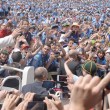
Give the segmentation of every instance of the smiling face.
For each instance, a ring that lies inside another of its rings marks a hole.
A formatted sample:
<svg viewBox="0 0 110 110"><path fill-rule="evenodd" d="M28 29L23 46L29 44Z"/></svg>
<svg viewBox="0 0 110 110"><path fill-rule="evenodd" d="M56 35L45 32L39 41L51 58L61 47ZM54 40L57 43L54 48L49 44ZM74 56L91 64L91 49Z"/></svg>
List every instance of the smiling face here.
<svg viewBox="0 0 110 110"><path fill-rule="evenodd" d="M29 22L27 21L23 21L22 27L23 29L23 31L27 31L29 28Z"/></svg>
<svg viewBox="0 0 110 110"><path fill-rule="evenodd" d="M99 52L98 55L99 58L103 58L104 56L105 55L101 52Z"/></svg>
<svg viewBox="0 0 110 110"><path fill-rule="evenodd" d="M50 49L50 47L46 45L45 45L42 50L44 55L47 55L49 53Z"/></svg>
<svg viewBox="0 0 110 110"><path fill-rule="evenodd" d="M68 44L69 47L72 47L74 42L73 40L70 40Z"/></svg>
<svg viewBox="0 0 110 110"><path fill-rule="evenodd" d="M72 26L72 31L76 31L75 32L79 31L79 26Z"/></svg>
<svg viewBox="0 0 110 110"><path fill-rule="evenodd" d="M1 54L0 57L1 61L4 62L7 60L8 56L9 55Z"/></svg>

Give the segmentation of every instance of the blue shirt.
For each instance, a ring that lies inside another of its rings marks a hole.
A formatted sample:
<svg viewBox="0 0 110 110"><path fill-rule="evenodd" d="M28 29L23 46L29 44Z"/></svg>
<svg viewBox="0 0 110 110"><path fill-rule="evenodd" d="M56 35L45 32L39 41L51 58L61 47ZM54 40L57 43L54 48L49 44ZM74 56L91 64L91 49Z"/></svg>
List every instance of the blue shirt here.
<svg viewBox="0 0 110 110"><path fill-rule="evenodd" d="M102 65L106 65L106 59L104 58L101 59L97 57L97 63ZM100 78L103 78L104 76L105 71L101 69L99 69L98 68L97 73Z"/></svg>
<svg viewBox="0 0 110 110"><path fill-rule="evenodd" d="M43 66L44 67L46 62L48 61L49 57L48 53L47 55L43 55L42 51L41 51L33 57L29 65L30 66L34 66L34 68L40 67Z"/></svg>
<svg viewBox="0 0 110 110"><path fill-rule="evenodd" d="M102 65L106 65L106 59L105 58L101 59L98 57L97 58L97 63Z"/></svg>

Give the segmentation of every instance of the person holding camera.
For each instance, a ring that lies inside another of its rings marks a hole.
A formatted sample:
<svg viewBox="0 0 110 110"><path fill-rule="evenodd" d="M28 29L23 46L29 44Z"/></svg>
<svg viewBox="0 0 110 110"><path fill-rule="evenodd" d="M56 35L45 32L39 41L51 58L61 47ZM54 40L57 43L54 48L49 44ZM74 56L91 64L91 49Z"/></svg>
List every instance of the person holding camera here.
<svg viewBox="0 0 110 110"><path fill-rule="evenodd" d="M74 22L71 27L71 28L68 32L63 35L64 38L73 39L74 39L75 43L78 44L79 42L79 38L81 37L80 34L80 25L78 23Z"/></svg>

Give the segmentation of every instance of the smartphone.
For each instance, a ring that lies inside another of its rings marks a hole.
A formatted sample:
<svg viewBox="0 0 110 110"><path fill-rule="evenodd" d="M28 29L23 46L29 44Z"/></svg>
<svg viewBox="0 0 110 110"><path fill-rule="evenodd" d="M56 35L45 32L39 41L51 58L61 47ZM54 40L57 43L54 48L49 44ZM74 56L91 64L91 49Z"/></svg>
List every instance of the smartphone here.
<svg viewBox="0 0 110 110"><path fill-rule="evenodd" d="M41 101L35 101L33 102L29 102L27 108L27 110L34 110L32 109L41 110L47 110L47 107L45 103ZM34 107L35 107L35 108L34 109Z"/></svg>
<svg viewBox="0 0 110 110"><path fill-rule="evenodd" d="M41 101L45 100L45 97L48 97L48 99L52 99L52 96L46 95L39 95L35 94L33 98L33 101Z"/></svg>
<svg viewBox="0 0 110 110"><path fill-rule="evenodd" d="M55 87L55 81L44 81L42 87L46 88L48 90Z"/></svg>
<svg viewBox="0 0 110 110"><path fill-rule="evenodd" d="M67 82L67 75L58 75L57 77L57 81L62 82Z"/></svg>

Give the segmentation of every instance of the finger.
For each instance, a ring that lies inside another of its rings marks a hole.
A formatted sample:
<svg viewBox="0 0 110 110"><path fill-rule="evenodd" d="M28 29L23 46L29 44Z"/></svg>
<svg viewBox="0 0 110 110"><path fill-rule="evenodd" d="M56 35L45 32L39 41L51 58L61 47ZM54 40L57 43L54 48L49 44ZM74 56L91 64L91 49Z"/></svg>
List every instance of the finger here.
<svg viewBox="0 0 110 110"><path fill-rule="evenodd" d="M13 98L13 94L10 94L9 97L9 99L12 99Z"/></svg>
<svg viewBox="0 0 110 110"><path fill-rule="evenodd" d="M18 97L16 95L12 95L12 99L13 101Z"/></svg>
<svg viewBox="0 0 110 110"><path fill-rule="evenodd" d="M100 81L100 78L97 76L93 77L93 78L88 85L88 86L92 88L96 86Z"/></svg>
<svg viewBox="0 0 110 110"><path fill-rule="evenodd" d="M46 96L44 102L46 103L48 110L51 110L52 108L52 106L48 98Z"/></svg>
<svg viewBox="0 0 110 110"><path fill-rule="evenodd" d="M84 77L82 76L81 75L75 83L75 85L78 85L82 83Z"/></svg>
<svg viewBox="0 0 110 110"><path fill-rule="evenodd" d="M31 93L29 99L29 101L33 101L33 96L34 98L35 93Z"/></svg>
<svg viewBox="0 0 110 110"><path fill-rule="evenodd" d="M23 106L22 110L27 110L28 102L29 101L25 101Z"/></svg>
<svg viewBox="0 0 110 110"><path fill-rule="evenodd" d="M28 99L27 98L29 94L29 92L25 94L24 99Z"/></svg>
<svg viewBox="0 0 110 110"><path fill-rule="evenodd" d="M17 104L18 100L19 102L20 97L18 96L15 100L14 102Z"/></svg>
<svg viewBox="0 0 110 110"><path fill-rule="evenodd" d="M7 94L6 97L7 100L9 98L9 94Z"/></svg>
<svg viewBox="0 0 110 110"><path fill-rule="evenodd" d="M92 77L91 75L86 75L83 79L83 80L81 84L82 87L86 86L90 81L91 81Z"/></svg>
<svg viewBox="0 0 110 110"><path fill-rule="evenodd" d="M24 101L22 102L16 107L20 108L17 110L22 110L23 109Z"/></svg>
<svg viewBox="0 0 110 110"><path fill-rule="evenodd" d="M97 89L97 91L101 91L102 90L109 84L110 80L110 71L100 82L96 87L95 89Z"/></svg>
<svg viewBox="0 0 110 110"><path fill-rule="evenodd" d="M55 101L59 101L59 98L56 96L52 94L48 94L51 96L52 96L52 97Z"/></svg>

